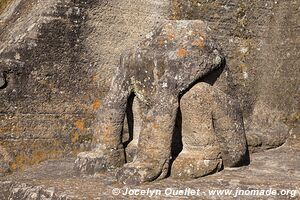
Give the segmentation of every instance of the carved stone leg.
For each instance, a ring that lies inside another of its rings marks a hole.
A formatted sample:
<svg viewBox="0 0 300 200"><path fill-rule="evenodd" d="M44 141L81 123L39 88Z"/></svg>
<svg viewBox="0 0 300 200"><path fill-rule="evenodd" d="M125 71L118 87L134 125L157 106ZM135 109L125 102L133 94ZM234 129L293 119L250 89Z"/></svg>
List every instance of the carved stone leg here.
<svg viewBox="0 0 300 200"><path fill-rule="evenodd" d="M98 114L98 118L97 129L95 132L93 140L93 149L89 152L83 152L77 155L77 159L75 163L75 169L82 173L93 174L100 171L114 169L122 166L125 162L125 154L122 142L121 134L126 111L126 107L127 103L130 93L128 85L122 71L117 73L119 74L113 80L111 88L104 102L103 107L99 110Z"/></svg>
<svg viewBox="0 0 300 200"><path fill-rule="evenodd" d="M245 133L242 113L238 102L218 89L215 89L209 93L214 97L215 104L213 111L213 123L216 135L220 145L222 159L225 167L236 167L248 164L250 160L249 155Z"/></svg>
<svg viewBox="0 0 300 200"><path fill-rule="evenodd" d="M247 148L241 113L237 103L231 98L221 91L205 83L200 83L196 85L182 97L180 105L182 114L182 130L183 150L175 160L172 166L171 176L179 178L195 178L210 174L220 170L223 161L224 165L230 167L241 165L248 159Z"/></svg>
<svg viewBox="0 0 300 200"><path fill-rule="evenodd" d="M211 87L204 83L198 83L181 98L180 105L182 116L182 137L183 149L173 163L171 171L171 176L177 178L198 178L215 172L220 170L222 165L222 161L220 153L220 147L213 127L212 118L212 112L213 98L210 93L207 93L207 87Z"/></svg>
<svg viewBox="0 0 300 200"><path fill-rule="evenodd" d="M136 157L132 163L127 163L117 174L118 179L125 184L136 184L153 181L153 180L163 178L167 175L169 167L170 158L171 152L171 142L173 130L175 124L176 114L178 107L177 98L170 96L166 96L164 97L169 100L160 99L164 102L156 105L149 109L145 106L141 106L142 111L142 119L143 123L138 143L138 151Z"/></svg>
<svg viewBox="0 0 300 200"><path fill-rule="evenodd" d="M128 145L126 148L126 161L128 162L132 162L135 158L137 154L138 146L138 142L140 133L142 129L142 120L141 115L142 117L141 109L139 105L141 103L137 100L139 99L135 97L133 101L132 107L133 119L133 131L132 140Z"/></svg>

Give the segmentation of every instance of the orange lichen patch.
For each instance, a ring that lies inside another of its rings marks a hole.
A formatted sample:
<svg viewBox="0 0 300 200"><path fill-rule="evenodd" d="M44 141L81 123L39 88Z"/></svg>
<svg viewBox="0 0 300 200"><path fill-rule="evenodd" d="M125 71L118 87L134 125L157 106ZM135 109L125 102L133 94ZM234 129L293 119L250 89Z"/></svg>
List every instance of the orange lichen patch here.
<svg viewBox="0 0 300 200"><path fill-rule="evenodd" d="M200 39L201 37L204 41L206 38L206 37L205 33L200 31L199 33Z"/></svg>
<svg viewBox="0 0 300 200"><path fill-rule="evenodd" d="M247 68L245 64L240 64L239 67L242 72L246 70L246 68Z"/></svg>
<svg viewBox="0 0 300 200"><path fill-rule="evenodd" d="M97 81L98 79L98 75L95 75L91 76L92 81Z"/></svg>
<svg viewBox="0 0 300 200"><path fill-rule="evenodd" d="M26 158L23 156L19 155L15 157L15 162L13 162L10 166L10 168L14 171L18 169L22 169L21 170L25 169L24 163L25 163Z"/></svg>
<svg viewBox="0 0 300 200"><path fill-rule="evenodd" d="M194 40L192 44L193 46L197 46L201 48L202 48L206 45L204 45L204 40L200 39L196 39L198 40Z"/></svg>
<svg viewBox="0 0 300 200"><path fill-rule="evenodd" d="M75 123L75 125L77 129L82 131L83 130L85 129L85 122L82 120L77 120Z"/></svg>
<svg viewBox="0 0 300 200"><path fill-rule="evenodd" d="M0 133L5 133L9 132L12 133L10 132L17 133L22 133L24 130L24 128L22 128L15 126L10 126L12 127L7 126L5 127L1 127L0 129ZM27 131L28 130L30 129L26 127Z"/></svg>
<svg viewBox="0 0 300 200"><path fill-rule="evenodd" d="M40 163L41 162L50 159L59 158L63 153L63 151L62 150L54 149L52 150L44 150L46 151L41 150L37 151L33 151L31 155L26 155L22 154L18 155L15 157L15 161L10 165L10 169L13 171L20 170L24 170L29 166Z"/></svg>
<svg viewBox="0 0 300 200"><path fill-rule="evenodd" d="M158 125L155 123L153 123L152 128L154 129L158 129Z"/></svg>
<svg viewBox="0 0 300 200"><path fill-rule="evenodd" d="M75 132L71 139L72 144L73 143L76 143L78 141L79 137L79 136L78 132Z"/></svg>
<svg viewBox="0 0 300 200"><path fill-rule="evenodd" d="M164 44L164 40L165 39L161 38L158 40L160 46L163 46Z"/></svg>
<svg viewBox="0 0 300 200"><path fill-rule="evenodd" d="M0 133L2 133L11 132L11 128L7 127L1 127L0 129Z"/></svg>
<svg viewBox="0 0 300 200"><path fill-rule="evenodd" d="M95 110L99 109L101 105L101 101L98 99L97 99L93 102L92 107L94 110Z"/></svg>
<svg viewBox="0 0 300 200"><path fill-rule="evenodd" d="M171 33L167 35L167 38L170 40L174 40L175 39L175 35Z"/></svg>
<svg viewBox="0 0 300 200"><path fill-rule="evenodd" d="M5 10L6 7L8 7L8 5L13 1L11 0L0 0L0 13L4 10Z"/></svg>
<svg viewBox="0 0 300 200"><path fill-rule="evenodd" d="M178 54L178 57L182 58L186 56L187 53L185 49L184 48L180 48L178 51L177 56Z"/></svg>
<svg viewBox="0 0 300 200"><path fill-rule="evenodd" d="M112 141L116 138L112 138L111 135L113 131L113 127L112 124L106 124L108 125L104 125L103 130L103 132L99 133L103 135L101 137L103 142L106 143L113 143L116 141Z"/></svg>
<svg viewBox="0 0 300 200"><path fill-rule="evenodd" d="M10 165L10 169L13 171L19 170L23 170L27 168L32 165L37 164L43 161L50 159L56 159L69 152L70 149L65 146L66 145L64 141L60 139L43 139L39 140L40 139L35 140L24 140L11 144L11 142L7 142L0 141L0 145L14 153L14 158Z"/></svg>
<svg viewBox="0 0 300 200"><path fill-rule="evenodd" d="M11 130L12 132L16 133L20 133L24 131L24 128L16 127L18 126L13 126ZM30 132L31 129L27 127L26 126L26 130L29 130Z"/></svg>

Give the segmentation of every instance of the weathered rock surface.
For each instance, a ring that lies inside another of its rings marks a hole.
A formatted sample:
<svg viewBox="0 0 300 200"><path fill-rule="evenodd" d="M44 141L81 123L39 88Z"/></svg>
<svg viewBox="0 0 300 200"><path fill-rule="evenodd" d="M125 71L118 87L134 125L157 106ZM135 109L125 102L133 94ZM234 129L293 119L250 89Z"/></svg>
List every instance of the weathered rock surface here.
<svg viewBox="0 0 300 200"><path fill-rule="evenodd" d="M89 127L93 118L92 112L98 105L96 99L91 98L89 91L96 87L92 85L86 62L81 56L83 49L81 33L85 16L84 9L86 5L84 2L51 0L44 1L28 0L12 1L11 6L7 8L6 12L1 13L0 22L0 77L4 76L6 83L0 89L0 144L15 155L15 161L11 166L11 170L23 169L28 166L50 158L72 153L73 150L84 148L89 140L88 133L92 132Z"/></svg>
<svg viewBox="0 0 300 200"><path fill-rule="evenodd" d="M119 60L120 53L140 40L155 26L160 19L168 15L169 1L154 1L137 0L101 1L53 0L11 0L9 5L5 10L1 0L0 34L0 144L16 155L16 161L12 166L13 170L26 168L26 166L48 159L88 149L94 130L94 120L96 112L102 103L102 99L107 93L112 76Z"/></svg>
<svg viewBox="0 0 300 200"><path fill-rule="evenodd" d="M171 154L171 145L173 132L175 125L178 107L179 96L190 87L208 74L223 67L224 67L224 58L220 49L215 41L211 40L209 30L204 22L200 20L174 20L162 23L152 32L140 44L121 55L120 61L107 96L105 99L101 108L98 112L97 120L97 130L94 135L93 141L94 145L94 149L87 153L83 152L79 154L76 163L76 167L81 172L94 167L100 170L112 169L124 165L118 173L119 179L123 182L135 182L139 183L164 178L168 173ZM131 95L135 95L138 100L140 108L140 116L142 120L142 124L141 133L139 134L137 155L133 162L125 164L124 149L122 142L122 131L128 103ZM245 150L247 148L244 135L242 142ZM225 116L217 116L216 123L222 124L219 119ZM232 165L237 164L228 157L225 162L233 162ZM240 160L240 156L230 156ZM227 114L227 110L220 115ZM246 151L241 151L242 156ZM231 152L230 148L225 151ZM92 158L97 159L95 163ZM237 151L233 148L232 152Z"/></svg>
<svg viewBox="0 0 300 200"><path fill-rule="evenodd" d="M300 142L299 121L299 73L299 0L278 1L268 0L241 1L235 0L226 1L184 0L125 0L103 1L51 0L1 0L0 5L0 13L4 8L3 4L11 3L0 17L0 143L6 150L0 150L0 167L5 171L21 169L44 160L88 149L94 130L96 111L101 107L103 99L107 92L121 53L130 46L134 46L162 19L169 18L169 2L175 3L171 10L176 19L199 19L207 21L216 39L220 43L227 56L227 64L232 76L226 80L226 71L214 84L227 94L235 90L241 104L246 126L248 143L253 151L259 151L285 144L280 148L262 153L252 154L250 166L234 169L226 169L214 175L191 181L180 181L169 178L149 185L142 185L137 188L163 189L170 187L183 189L187 187L198 189L206 192L210 189L238 188L245 189L299 189L300 178L299 171L299 146ZM73 169L74 158L56 161L50 161L0 179L0 199L140 199L142 197L112 196L113 187L125 189L123 185L118 184L114 174L99 174L93 177L79 177ZM197 199L237 199L230 196L202 197L190 197ZM288 199L286 196L268 196L255 199ZM16 157L10 165L10 152ZM239 199L253 199L253 196L244 196ZM151 198L162 199L171 197L157 196ZM136 152L133 144L132 153L133 160ZM299 195L289 199L300 199Z"/></svg>
<svg viewBox="0 0 300 200"><path fill-rule="evenodd" d="M96 112L102 104L102 99L107 93L109 84L119 60L119 55L129 46L133 46L163 18L169 18L169 2L175 3L171 10L175 19L201 19L207 21L216 39L221 45L227 56L227 63L232 75L229 85L224 72L214 85L229 94L235 90L241 104L246 127L247 136L251 151L259 151L282 145L287 139L288 143L299 144L295 131L299 122L299 45L299 0L278 1L268 0L242 1L234 0L226 1L184 0L152 0L80 1L72 0L2 0L0 4L0 12L3 12L4 4L11 2L10 6L0 15L0 144L16 156L15 162L11 165L11 169L16 170L55 157L88 149L94 129Z"/></svg>
<svg viewBox="0 0 300 200"><path fill-rule="evenodd" d="M192 20L199 19L207 21L216 39L222 46L227 58L227 64L231 73L231 83L228 85L224 75L218 79L215 85L227 93L231 93L235 90L242 107L247 137L252 151L259 151L282 145L287 139L289 130L291 127L288 122L299 120L300 101L299 90L300 80L299 76L300 70L298 62L299 58L299 23L300 15L299 10L300 2L296 0L280 1L269 0L265 1L256 0L252 1L245 1L233 0L227 1L217 0L213 1L199 0L171 0L172 4L172 19L188 19Z"/></svg>
<svg viewBox="0 0 300 200"><path fill-rule="evenodd" d="M287 199L292 199L296 200L300 198L300 161L298 158L300 154L300 150L298 145L285 145L277 149L271 150L261 153L256 153L251 156L251 165L238 168L225 169L217 174L189 181L179 181L169 178L149 184L132 187L135 189L156 189L162 191L162 196L153 196L151 199L182 199L187 196L174 196L172 197L164 195L164 191L168 188L173 188L182 189L189 188L201 190L201 196L188 196L189 199L260 199L276 200ZM74 159L69 159L45 162L23 172L18 172L8 176L0 178L0 198L4 200L9 199L34 199L36 200L48 198L49 199L129 199L150 199L150 197L146 196L112 195L112 189L117 188L124 192L129 186L120 185L113 174L109 173L99 174L87 177L83 176L79 177L77 173L73 171ZM209 190L226 189L235 191L237 189L244 190L268 190L271 188L279 191L284 189L293 190L298 190L298 193L293 192L288 196L282 196L278 195L272 196L243 196L233 197L233 195L219 195L209 196Z"/></svg>
<svg viewBox="0 0 300 200"><path fill-rule="evenodd" d="M195 85L181 98L180 103L182 126L182 138L183 148L178 157L176 157L171 169L171 176L178 177L195 178L210 174L220 170L223 165L226 167L236 167L248 163L249 157L244 129L242 115L238 102L218 89L206 83L202 82Z"/></svg>

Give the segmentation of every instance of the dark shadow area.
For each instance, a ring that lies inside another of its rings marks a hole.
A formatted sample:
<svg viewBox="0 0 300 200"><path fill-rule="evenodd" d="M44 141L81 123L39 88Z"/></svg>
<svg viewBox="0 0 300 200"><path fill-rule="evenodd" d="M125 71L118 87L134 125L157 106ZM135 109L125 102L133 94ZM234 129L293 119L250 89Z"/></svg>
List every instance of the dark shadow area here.
<svg viewBox="0 0 300 200"><path fill-rule="evenodd" d="M169 170L167 176L168 178L171 174L171 171L172 165L174 161L178 156L182 150L183 149L182 134L182 118L180 106L179 106L176 117L176 122L173 133L172 137L171 150L171 155L172 157L170 161Z"/></svg>
<svg viewBox="0 0 300 200"><path fill-rule="evenodd" d="M179 107L177 112L176 121L172 138L172 143L171 150L172 160L174 160L179 154L182 150L183 149L182 134L182 117L180 107Z"/></svg>
<svg viewBox="0 0 300 200"><path fill-rule="evenodd" d="M174 134L173 132L171 151L172 158L170 162L170 165L168 175L169 177L171 174L171 168L174 161L178 156L182 150L183 149L182 134L182 117L181 113L180 106L179 106L176 119L176 124L174 128ZM179 97L179 103L181 98L181 97L195 85L200 82L205 82L213 86L223 72L227 70L226 60L224 59L222 62L221 66L217 69L211 72L207 75L196 81L189 86ZM248 148L246 154L239 164L238 165L237 167L239 166L248 165L250 162L249 153ZM221 170L223 170L224 166L222 166Z"/></svg>
<svg viewBox="0 0 300 200"><path fill-rule="evenodd" d="M226 60L224 59L220 65L220 67L212 71L205 76L194 82L185 90L180 94L179 99L180 100L183 95L188 91L195 85L200 82L205 82L211 85L213 85L227 67L226 64Z"/></svg>
<svg viewBox="0 0 300 200"><path fill-rule="evenodd" d="M216 70L213 71L206 76L201 79L194 84L195 85L197 83L201 82L205 82L211 85L215 85L214 84L223 72L225 69L225 60L223 65L222 63L222 66Z"/></svg>
<svg viewBox="0 0 300 200"><path fill-rule="evenodd" d="M246 152L243 158L244 159L241 159L239 163L235 167L245 166L250 165L251 159L250 158L250 154L248 149L247 147Z"/></svg>
<svg viewBox="0 0 300 200"><path fill-rule="evenodd" d="M126 112L126 119L125 123L125 130L123 126L122 137L126 139L123 143L125 149L128 145L133 139L133 129L134 125L133 108L133 101L135 97L134 93L133 95L132 93L129 98L128 97ZM126 122L127 120L127 125L126 127ZM127 127L127 130L126 128Z"/></svg>
<svg viewBox="0 0 300 200"><path fill-rule="evenodd" d="M176 119L176 124L174 128L174 132L173 134L172 141L171 154L172 156L171 165L173 162L182 150L183 149L182 134L182 118L181 111L179 106L177 114ZM213 85L219 77L223 72L226 66L226 62L227 61L223 60L220 67L218 69L214 70L204 77L203 77L200 79L191 84L179 97L179 105L180 105L180 101L181 97L195 85L200 82L205 82L211 85Z"/></svg>

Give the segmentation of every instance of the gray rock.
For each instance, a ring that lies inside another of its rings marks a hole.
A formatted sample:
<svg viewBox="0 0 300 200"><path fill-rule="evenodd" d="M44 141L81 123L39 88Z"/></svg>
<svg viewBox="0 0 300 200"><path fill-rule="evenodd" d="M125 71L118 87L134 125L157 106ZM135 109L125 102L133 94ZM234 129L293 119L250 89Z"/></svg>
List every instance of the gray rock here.
<svg viewBox="0 0 300 200"><path fill-rule="evenodd" d="M6 72L8 86L0 90L0 144L18 156L20 162L14 164L16 169L67 153L82 151L88 147L91 136L97 129L98 122L93 120L97 109L102 106L102 100L109 88L109 83L117 66L119 55L129 46L134 46L161 18L168 18L168 11L177 12L174 19L205 19L212 30L210 35L216 38L225 52L231 76L231 85L227 87L226 72L220 76L214 85L226 93L231 93L235 90L242 107L250 150L254 152L276 147L283 144L288 136L287 143L299 146L298 135L287 133L293 133L299 121L293 119L299 117L299 53L298 49L299 43L298 36L299 2L294 0L280 1L252 1L246 2L237 0L223 1L219 0L213 1L200 0L196 1L184 0L172 0L172 7L168 6L170 1L162 0L149 1L144 0L89 1L51 0L37 1L15 0L5 13L1 13L0 28L0 68ZM129 143L127 154L131 151L131 160L136 154L136 145ZM281 158L276 155L267 154L263 161ZM294 159L292 150L285 161ZM286 120L293 122L285 124Z"/></svg>
<svg viewBox="0 0 300 200"><path fill-rule="evenodd" d="M114 152L122 150L122 140L121 136L128 99L133 92L137 96L140 108L140 116L142 120L142 127L139 135L137 155L132 163L127 163L117 174L121 182L126 183L139 183L164 178L168 173L171 154L171 147L172 135L176 120L176 116L178 105L179 95L183 93L197 81L216 69L221 68L224 63L224 57L221 52L219 47L210 39L209 30L204 22L199 21L168 21L162 24L149 35L148 39L143 42L137 47L127 52L121 56L120 63L112 82L110 90L98 115L98 125L99 129L94 136L94 143L95 149L87 154L98 154L97 159L103 161L102 168L115 168L125 163L125 159L115 159L113 163L107 161L109 157L114 157ZM76 163L82 163L83 158L80 153ZM247 145L244 141L244 149ZM241 159L237 155L236 159Z"/></svg>
<svg viewBox="0 0 300 200"><path fill-rule="evenodd" d="M151 1L143 0L92 1L50 0L39 1L31 0L11 0L11 5L0 15L0 70L5 71L7 86L0 90L0 144L19 158L14 168L20 169L47 159L88 149L93 133L98 131L95 127L99 123L94 120L96 113L108 91L110 82L119 61L119 55L128 48L136 44L162 19L168 18L169 11L174 12L173 19L206 20L211 30L210 35L220 43L225 53L230 76L226 77L226 72L221 74L214 85L229 95L235 91L241 104L250 151L255 152L279 146L287 140L288 144L299 145L296 135L289 136L289 131L299 120L299 53L298 49L299 43L298 36L299 2L294 0L280 1L266 1L258 0L245 2L237 0L224 1L156 0ZM129 161L136 155L136 146L130 143L127 152Z"/></svg>
<svg viewBox="0 0 300 200"><path fill-rule="evenodd" d="M174 162L171 169L171 175L177 177L183 177L196 178L213 173L220 170L223 163L225 167L234 167L243 165L248 163L249 159L247 149L247 145L241 111L238 104L235 100L216 88L206 83L199 83L194 86L185 94L183 96L180 102L180 107L182 115L182 133L183 149Z"/></svg>
<svg viewBox="0 0 300 200"><path fill-rule="evenodd" d="M218 173L198 179L189 181L174 179L171 177L163 180L132 187L120 185L116 179L115 175L111 173L102 173L95 176L88 176L78 177L73 169L74 162L75 158L66 158L59 160L55 160L47 161L32 167L23 172L18 172L4 177L0 177L0 199L6 200L11 198L14 199L26 199L26 195L25 191L35 191L39 188L40 191L45 191L54 192L54 199L117 199L165 199L176 198L180 199L184 198L193 199L211 199L224 200L242 199L249 200L253 199L270 200L281 200L285 199L298 200L300 196L300 174L299 170L300 166L300 160L294 155L299 155L300 152L299 145L293 147L285 145L276 149L266 151L253 154L251 158L251 165L238 168L226 168ZM232 195L209 195L209 191L220 190L232 190L234 193L238 190L268 190L273 189L279 192L283 190L290 191L288 195L264 195L260 196L242 195L235 197ZM134 196L121 194L117 195L113 194L113 189L118 189L123 193L126 188L131 188L143 190L161 190L163 194L150 197L150 195L140 195ZM174 188L184 190L187 188L198 189L202 192L200 196L168 196L163 193L167 188ZM19 193L14 192L19 190Z"/></svg>
<svg viewBox="0 0 300 200"><path fill-rule="evenodd" d="M172 15L173 19L181 20L184 19L194 20L199 19L208 21L208 25L212 30L212 35L219 43L223 48L224 53L227 55L226 59L231 78L229 86L224 73L214 84L226 93L231 94L234 90L241 105L245 126L246 135L249 140L250 147L250 151L255 152L277 147L283 144L289 136L289 131L291 124L289 126L284 122L292 120L293 116L299 116L300 104L299 88L300 82L299 69L299 51L297 50L299 46L298 33L299 14L298 10L300 2L292 0L282 1L263 1L257 0L249 2L235 0L225 1L219 0L213 1L199 0L195 1L191 0L171 0L172 8Z"/></svg>

